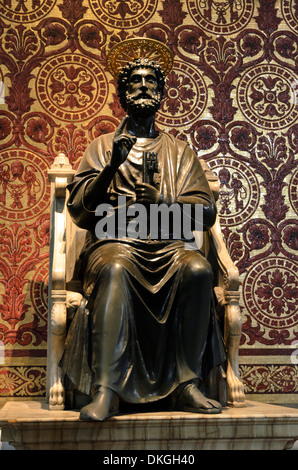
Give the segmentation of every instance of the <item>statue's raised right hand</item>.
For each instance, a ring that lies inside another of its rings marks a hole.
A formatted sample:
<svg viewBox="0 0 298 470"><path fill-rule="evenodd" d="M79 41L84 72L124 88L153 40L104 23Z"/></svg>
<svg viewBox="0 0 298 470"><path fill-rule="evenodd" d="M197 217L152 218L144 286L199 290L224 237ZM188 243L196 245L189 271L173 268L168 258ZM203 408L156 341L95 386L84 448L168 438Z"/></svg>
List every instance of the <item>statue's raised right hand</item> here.
<svg viewBox="0 0 298 470"><path fill-rule="evenodd" d="M123 120L119 126L116 130L113 141L113 147L112 151L111 162L110 162L112 166L118 168L126 159L131 149L135 143L137 139L133 136L127 133L124 128L128 118L126 116Z"/></svg>

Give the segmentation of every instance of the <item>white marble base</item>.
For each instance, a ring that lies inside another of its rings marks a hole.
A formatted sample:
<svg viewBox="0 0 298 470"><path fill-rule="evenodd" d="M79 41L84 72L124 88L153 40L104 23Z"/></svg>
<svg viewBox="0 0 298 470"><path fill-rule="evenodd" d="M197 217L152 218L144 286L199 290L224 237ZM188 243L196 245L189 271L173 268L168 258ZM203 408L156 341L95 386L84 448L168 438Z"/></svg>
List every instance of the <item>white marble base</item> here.
<svg viewBox="0 0 298 470"><path fill-rule="evenodd" d="M83 422L79 420L79 411L49 411L48 406L45 402L29 401L11 401L6 403L0 412L0 427L2 431L2 441L7 442L17 449L48 450L180 450L278 450L291 448L298 439L298 410L287 407L247 401L245 408L226 408L220 415L206 415L182 412L161 412L120 415L103 422Z"/></svg>

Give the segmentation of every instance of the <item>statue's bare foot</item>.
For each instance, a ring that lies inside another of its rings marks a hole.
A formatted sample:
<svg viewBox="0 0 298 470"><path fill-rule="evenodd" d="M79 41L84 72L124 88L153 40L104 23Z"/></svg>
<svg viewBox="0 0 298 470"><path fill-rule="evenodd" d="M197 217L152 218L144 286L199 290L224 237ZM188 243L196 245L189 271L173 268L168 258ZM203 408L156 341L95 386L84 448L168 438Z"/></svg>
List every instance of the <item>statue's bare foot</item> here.
<svg viewBox="0 0 298 470"><path fill-rule="evenodd" d="M189 384L185 386L182 392L178 397L172 407L173 410L185 411L198 413L209 414L216 414L221 413L222 407L219 402L208 398L203 395L195 385Z"/></svg>
<svg viewBox="0 0 298 470"><path fill-rule="evenodd" d="M91 403L82 408L80 414L80 420L88 420L101 421L115 415L119 413L119 401L118 397L111 389L104 387L99 387L99 388L94 395Z"/></svg>

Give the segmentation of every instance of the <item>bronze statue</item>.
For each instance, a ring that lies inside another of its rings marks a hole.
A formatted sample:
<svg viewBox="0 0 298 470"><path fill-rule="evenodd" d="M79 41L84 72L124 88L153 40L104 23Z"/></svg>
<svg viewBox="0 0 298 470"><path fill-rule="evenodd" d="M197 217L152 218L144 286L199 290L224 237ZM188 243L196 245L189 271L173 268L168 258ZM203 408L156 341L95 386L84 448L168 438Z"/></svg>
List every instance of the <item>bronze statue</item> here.
<svg viewBox="0 0 298 470"><path fill-rule="evenodd" d="M106 204L113 208L116 221L120 211L119 196L125 201L126 209L140 203L148 210L152 204L175 204L183 209L186 204L192 209L197 205L203 206L203 224L205 230L213 225L216 215L215 203L199 160L187 143L155 128L155 115L161 102L165 80L163 69L154 61L145 57L133 60L123 67L119 75L118 86L120 101L127 114L115 133L100 136L92 142L86 151L74 180L69 186L68 210L75 224L87 230L86 242L80 257L79 274L90 314L89 335L90 355L89 360L90 374L89 378L92 401L80 410L81 420L102 420L119 413L119 401L131 403L149 403L169 396L172 409L204 413L221 413L221 404L205 397L199 390L200 384L214 367L225 362L225 352L215 314L213 291L213 274L210 264L199 250L187 249L183 235L178 238L171 232L165 240L160 230L157 237L151 238L150 228L143 239L117 235L98 238L96 228L99 219L97 206ZM79 373L89 375L87 368ZM126 223L131 223L133 217L128 217Z"/></svg>

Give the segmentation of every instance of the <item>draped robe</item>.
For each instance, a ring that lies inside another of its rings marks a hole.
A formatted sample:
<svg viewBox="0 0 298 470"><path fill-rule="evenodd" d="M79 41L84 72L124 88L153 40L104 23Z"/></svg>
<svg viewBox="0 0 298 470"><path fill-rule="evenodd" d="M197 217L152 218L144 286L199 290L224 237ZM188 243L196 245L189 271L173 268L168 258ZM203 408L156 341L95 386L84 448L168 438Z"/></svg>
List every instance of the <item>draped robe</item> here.
<svg viewBox="0 0 298 470"><path fill-rule="evenodd" d="M92 386L103 385L112 389L126 402L138 403L153 401L167 396L181 383L194 379L205 380L210 371L225 360L225 352L215 313L213 287L213 276L210 264L199 250L187 249L182 235L179 239L152 239L149 232L145 240L126 236L97 239L95 229L98 218L95 212L87 209L84 204L84 196L87 185L98 175L110 160L113 143L113 133L98 137L92 142L86 151L73 182L69 186L68 210L75 224L87 230L86 240L78 262L78 273L87 303L88 320L78 313L70 331L62 361L62 369L77 389L88 394ZM124 163L119 167L103 200L95 201L99 203L110 203L117 215L119 196L125 196L127 208L136 201L135 182L142 181L143 151L157 153L158 167L154 183L161 193L161 203L195 206L200 203L203 207L203 221L205 230L212 226L215 220L216 209L212 194L198 158L185 141L181 141L162 131L156 139L138 139Z"/></svg>

